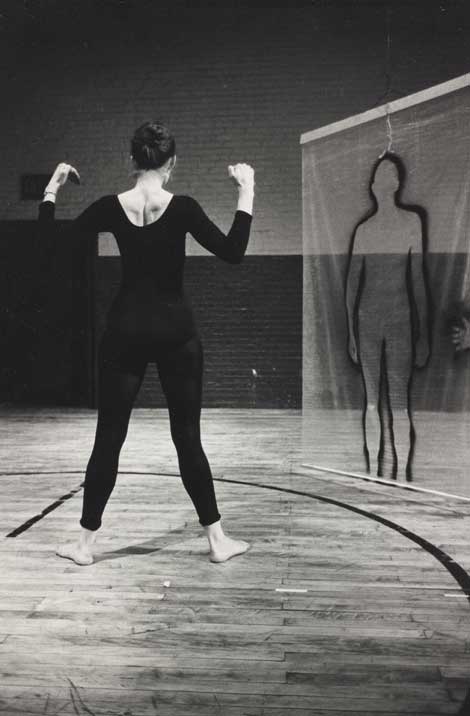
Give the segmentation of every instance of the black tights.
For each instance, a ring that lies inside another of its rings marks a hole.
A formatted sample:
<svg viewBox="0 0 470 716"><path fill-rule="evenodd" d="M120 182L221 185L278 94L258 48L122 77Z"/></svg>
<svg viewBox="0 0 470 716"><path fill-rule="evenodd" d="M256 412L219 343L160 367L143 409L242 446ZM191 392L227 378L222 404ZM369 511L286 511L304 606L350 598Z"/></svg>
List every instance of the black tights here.
<svg viewBox="0 0 470 716"><path fill-rule="evenodd" d="M180 347L159 352L155 357L161 383L168 405L172 438L176 448L182 480L198 514L201 525L209 525L221 519L217 507L211 471L200 441L200 419L202 388L203 355L200 340L196 336ZM125 368L105 358L100 358L100 370L98 420L94 445L86 473L81 525L90 530L97 530L101 525L101 518L116 481L120 451L126 437L131 411L144 376L147 360L141 360Z"/></svg>

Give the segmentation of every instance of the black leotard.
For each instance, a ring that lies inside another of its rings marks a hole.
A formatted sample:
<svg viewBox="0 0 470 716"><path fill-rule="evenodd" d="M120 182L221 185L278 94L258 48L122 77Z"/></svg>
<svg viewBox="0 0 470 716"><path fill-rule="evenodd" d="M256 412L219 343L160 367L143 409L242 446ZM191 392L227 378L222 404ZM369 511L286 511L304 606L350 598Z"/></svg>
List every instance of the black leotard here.
<svg viewBox="0 0 470 716"><path fill-rule="evenodd" d="M202 391L203 353L190 306L183 290L183 275L186 233L190 232L199 243L214 254L231 263L240 262L246 250L251 226L251 215L243 211L236 212L231 229L226 235L212 222L194 199L180 195L173 196L163 214L155 221L143 227L136 226L128 218L116 195L108 195L96 201L74 221L73 228L88 233L111 231L116 238L122 258L122 284L109 312L106 330L100 344L98 418L95 442L86 473L81 526L91 530L100 528L102 515L115 484L120 451L126 436L131 411L148 363L155 361L169 410L171 433L176 448L183 483L197 511L201 524L208 525L220 519L209 465L201 444L199 427ZM40 229L53 230L54 203L45 201L40 206Z"/></svg>
<svg viewBox="0 0 470 716"><path fill-rule="evenodd" d="M196 200L184 195L174 195L163 214L156 220L142 227L134 225L128 218L117 196L107 195L96 201L74 221L74 229L95 233L107 230L115 235L122 261L122 284L109 312L105 340L115 347L120 343L133 353L149 350L149 360L154 349L161 346L181 344L197 333L191 308L183 288L183 276L185 257L185 240L187 231L204 247L229 263L240 263L247 248L252 216L244 211L237 211L230 232L226 236L207 216ZM55 204L47 201L40 205L40 222L42 226L53 221Z"/></svg>

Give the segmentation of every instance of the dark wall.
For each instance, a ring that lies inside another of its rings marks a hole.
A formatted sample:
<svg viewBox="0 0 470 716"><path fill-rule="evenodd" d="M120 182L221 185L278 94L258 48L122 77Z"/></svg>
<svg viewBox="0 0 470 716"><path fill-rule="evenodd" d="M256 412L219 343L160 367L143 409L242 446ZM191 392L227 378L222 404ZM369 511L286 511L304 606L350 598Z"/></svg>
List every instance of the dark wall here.
<svg viewBox="0 0 470 716"><path fill-rule="evenodd" d="M470 51L470 8L466 2L395 0L321 1L293 7L195 7L176 2L169 8L156 3L109 0L57 2L30 3L22 13L23 3L11 2L14 12L1 8L0 78L8 109L0 117L0 217L12 219L35 218L35 203L18 200L18 176L23 172L48 173L58 161L67 160L79 166L84 182L80 190L65 189L60 198L61 217L71 218L98 195L122 190L130 183L129 137L136 125L149 117L159 116L170 124L177 138L178 165L172 183L173 191L194 194L218 221L228 223L233 206L233 192L225 177L227 163L250 160L257 169L257 210L250 253L301 253L301 181L299 134L468 72Z"/></svg>
<svg viewBox="0 0 470 716"><path fill-rule="evenodd" d="M53 236L40 237L35 222L1 222L0 227L0 334L2 338L2 354L0 364L0 402L90 406L96 404L96 351L105 322L106 313L118 288L121 273L119 257L97 257L96 242L70 232L70 222L58 222ZM205 351L204 404L208 407L299 407L301 403L302 261L301 256L248 256L241 265L233 266L208 257L192 256L186 260L186 289L192 303ZM150 365L138 399L138 406L165 406L154 365Z"/></svg>
<svg viewBox="0 0 470 716"><path fill-rule="evenodd" d="M52 235L40 236L36 222L0 222L0 330L1 340L0 367L0 401L42 404L77 405L89 405L92 399L93 315L92 304L93 256L96 251L96 242L91 238L73 236L70 231L70 222L58 222Z"/></svg>
<svg viewBox="0 0 470 716"><path fill-rule="evenodd" d="M35 218L36 203L19 199L19 178L22 173L48 173L61 159L76 164L84 180L81 188L66 187L59 198L58 216L69 220L99 195L121 191L130 186L128 137L137 124L156 115L168 122L177 136L178 164L170 190L195 196L223 229L229 227L234 207L233 189L225 177L227 164L245 160L255 165L257 186L255 217L247 262L233 274L210 257L188 259L188 282L206 346L206 405L297 406L300 400L301 316L302 191L299 134L468 72L470 52L470 9L465 2L319 1L265 9L237 3L199 7L177 1L166 7L156 3L123 0L72 0L66 4L53 0L35 3L4 2L0 19L0 84L8 109L0 116L0 222L22 222ZM15 366L24 361L41 369L30 370L28 391L15 370L2 385L12 400L31 395L45 402L87 403L91 378L83 367L83 356L89 356L93 333L83 316L88 310L90 271L71 295L67 286L44 318L17 308L7 336L18 335L21 320L34 324L35 348L27 336L8 342L9 365ZM28 281L30 257L18 255L16 245L24 230L16 223L15 236L4 233L2 252L5 265L14 263L17 279L9 303ZM97 303L92 313L101 319L117 277L115 258L97 258ZM150 373L140 400L146 404L156 377ZM62 275L66 285L76 268L63 265ZM50 335L41 327L43 319L51 328Z"/></svg>

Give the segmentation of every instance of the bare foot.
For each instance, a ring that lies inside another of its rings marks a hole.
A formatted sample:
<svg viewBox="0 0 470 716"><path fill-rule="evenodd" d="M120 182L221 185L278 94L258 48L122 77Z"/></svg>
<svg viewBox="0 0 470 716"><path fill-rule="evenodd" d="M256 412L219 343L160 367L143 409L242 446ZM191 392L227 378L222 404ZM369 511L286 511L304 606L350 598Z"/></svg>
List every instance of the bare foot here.
<svg viewBox="0 0 470 716"><path fill-rule="evenodd" d="M81 566L89 565L93 563L93 556L89 550L81 545L76 543L68 543L61 546L56 550L56 554L61 557L69 559Z"/></svg>
<svg viewBox="0 0 470 716"><path fill-rule="evenodd" d="M96 534L90 530L82 529L79 538L76 542L68 542L57 549L56 554L66 559L70 559L77 564L84 566L89 564L93 564L93 555L91 551L91 548L95 540Z"/></svg>
<svg viewBox="0 0 470 716"><path fill-rule="evenodd" d="M205 532L209 543L209 555L210 561L219 563L224 562L231 558L244 553L248 550L250 546L248 542L235 540L225 535L220 520L204 527Z"/></svg>
<svg viewBox="0 0 470 716"><path fill-rule="evenodd" d="M61 557L69 559L81 566L91 565L94 561L92 551L92 546L94 545L97 535L97 531L81 527L77 541L68 543L62 545L56 550L56 554Z"/></svg>
<svg viewBox="0 0 470 716"><path fill-rule="evenodd" d="M93 555L89 549L79 543L68 543L57 548L56 554L61 557L69 559L73 561L78 565L82 566L91 565L93 562Z"/></svg>
<svg viewBox="0 0 470 716"><path fill-rule="evenodd" d="M224 562L235 556L245 553L249 549L250 544L244 541L240 541L232 539L224 535L223 539L212 544L209 555L210 561L218 563Z"/></svg>

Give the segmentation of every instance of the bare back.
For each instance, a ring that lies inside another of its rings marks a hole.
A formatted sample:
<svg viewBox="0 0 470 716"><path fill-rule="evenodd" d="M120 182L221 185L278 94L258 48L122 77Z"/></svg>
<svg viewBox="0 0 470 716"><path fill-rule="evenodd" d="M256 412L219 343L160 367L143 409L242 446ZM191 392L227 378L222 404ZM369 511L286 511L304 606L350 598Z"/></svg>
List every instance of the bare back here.
<svg viewBox="0 0 470 716"><path fill-rule="evenodd" d="M118 195L118 199L130 222L135 225L141 227L153 223L159 219L166 210L173 196L171 193L163 189L151 193L146 192L137 186L132 189Z"/></svg>

